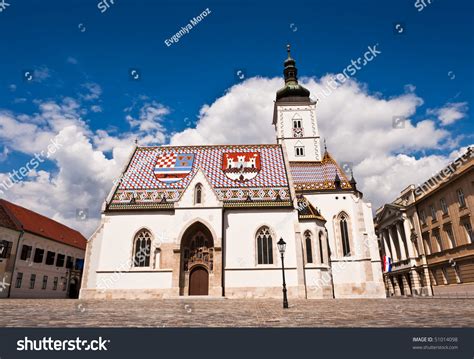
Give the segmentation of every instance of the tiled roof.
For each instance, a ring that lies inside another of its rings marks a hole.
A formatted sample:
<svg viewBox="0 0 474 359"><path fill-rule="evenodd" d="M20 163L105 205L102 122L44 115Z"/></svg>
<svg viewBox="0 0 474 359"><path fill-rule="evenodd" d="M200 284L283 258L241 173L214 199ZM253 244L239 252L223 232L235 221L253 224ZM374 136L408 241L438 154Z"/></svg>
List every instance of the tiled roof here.
<svg viewBox="0 0 474 359"><path fill-rule="evenodd" d="M298 195L297 197L297 201L298 207L297 206L298 213L298 217L300 220L309 219L318 219L324 221L326 221L322 215L320 213L307 199L307 198L302 195Z"/></svg>
<svg viewBox="0 0 474 359"><path fill-rule="evenodd" d="M196 173L200 168L221 201L244 201L249 198L254 201L269 201L290 200L289 184L282 150L280 145L215 145L213 146L175 146L137 147L108 206L108 209L124 209L129 203L135 206L163 203L163 197L168 204L178 201ZM245 178L240 175L240 167L227 168L228 159L241 156L249 167L244 174Z"/></svg>
<svg viewBox="0 0 474 359"><path fill-rule="evenodd" d="M16 223L14 221L9 215L4 207L0 205L0 226L3 227L15 230L21 230L21 227Z"/></svg>
<svg viewBox="0 0 474 359"><path fill-rule="evenodd" d="M77 231L51 219L25 208L2 199L0 199L0 212L8 215L11 223L15 224L16 229L20 231L22 227L24 231L28 232L72 246L77 248L85 250L87 241L85 237ZM2 221L0 225L7 223Z"/></svg>
<svg viewBox="0 0 474 359"><path fill-rule="evenodd" d="M290 170L294 185L296 191L317 191L334 190L336 189L335 180L337 174L341 182L341 188L347 190L353 189L352 188L346 175L338 165L334 159L326 151L321 162L290 162Z"/></svg>

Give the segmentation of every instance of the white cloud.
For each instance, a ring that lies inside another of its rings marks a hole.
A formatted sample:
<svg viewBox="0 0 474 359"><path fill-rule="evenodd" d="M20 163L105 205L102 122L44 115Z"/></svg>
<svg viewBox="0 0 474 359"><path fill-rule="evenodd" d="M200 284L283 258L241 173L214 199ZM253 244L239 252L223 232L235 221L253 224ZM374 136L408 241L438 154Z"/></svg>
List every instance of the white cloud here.
<svg viewBox="0 0 474 359"><path fill-rule="evenodd" d="M23 103L27 102L27 98L15 98L13 101L13 103L17 104L19 103Z"/></svg>
<svg viewBox="0 0 474 359"><path fill-rule="evenodd" d="M32 80L36 82L41 82L51 77L51 70L45 66L41 66L33 70L33 78Z"/></svg>
<svg viewBox="0 0 474 359"><path fill-rule="evenodd" d="M97 113L102 112L102 107L98 105L92 105L94 106L90 106L92 107L90 108L92 112Z"/></svg>
<svg viewBox="0 0 474 359"><path fill-rule="evenodd" d="M165 134L166 130L163 124L164 117L170 113L170 109L154 101L145 103L140 109L138 116L135 117L130 114L126 114L126 119L132 129L136 129L140 135L140 144L162 144L166 141L166 136ZM125 111L130 113L132 110L126 107Z"/></svg>
<svg viewBox="0 0 474 359"><path fill-rule="evenodd" d="M102 88L96 83L89 82L87 83L82 84L82 87L86 89L87 92L83 94L80 94L80 98L81 98L86 101L90 101L99 99L102 93Z"/></svg>
<svg viewBox="0 0 474 359"><path fill-rule="evenodd" d="M78 64L78 60L75 58L71 56L69 56L66 61L68 61L66 62L74 65Z"/></svg>
<svg viewBox="0 0 474 359"><path fill-rule="evenodd" d="M14 151L29 155L33 158L42 151L46 152L51 140L59 134L61 147L47 159L54 165L55 170L47 170L46 161L28 173L27 177L10 187L9 173L19 171L20 167L25 166L29 159L6 173L0 173L0 192L7 199L48 216L79 230L87 236L95 230L100 216L100 208L131 151L134 145L133 139L139 136L135 133L126 132L117 137L110 136L105 130L93 132L82 118L85 112L75 99L66 98L59 102L46 101L46 102L37 101L39 112L32 115L16 114L9 111L0 111L0 143L7 145ZM84 222L76 220L76 209L87 208L92 219ZM145 132L139 132L145 137L150 135ZM1 185L8 185L8 189Z"/></svg>
<svg viewBox="0 0 474 359"><path fill-rule="evenodd" d="M8 157L9 152L10 154L10 149L9 151L8 147L4 146L2 152L0 154L0 162L1 162L5 161Z"/></svg>
<svg viewBox="0 0 474 359"><path fill-rule="evenodd" d="M171 144L226 144L231 143L235 144L250 143L273 143L275 139L275 134L272 123L273 109L273 102L276 90L281 86L282 79L251 78L240 84L231 87L224 96L220 97L212 104L203 106L200 111L200 118L195 128L188 129L174 135L171 139Z"/></svg>
<svg viewBox="0 0 474 359"><path fill-rule="evenodd" d="M443 107L435 109L429 109L427 113L437 116L442 125L450 125L459 120L464 118L468 110L468 106L467 102L459 102L455 103L448 103Z"/></svg>

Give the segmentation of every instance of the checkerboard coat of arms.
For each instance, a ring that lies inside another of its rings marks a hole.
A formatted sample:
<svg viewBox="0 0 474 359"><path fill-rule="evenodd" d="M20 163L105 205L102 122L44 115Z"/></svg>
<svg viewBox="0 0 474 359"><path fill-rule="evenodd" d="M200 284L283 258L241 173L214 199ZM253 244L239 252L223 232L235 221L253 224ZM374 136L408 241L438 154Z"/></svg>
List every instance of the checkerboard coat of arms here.
<svg viewBox="0 0 474 359"><path fill-rule="evenodd" d="M178 182L185 178L191 171L193 166L194 160L194 154L190 153L164 153L158 156L154 169L154 174L157 180L164 183L171 183Z"/></svg>
<svg viewBox="0 0 474 359"><path fill-rule="evenodd" d="M260 171L261 167L261 160L259 152L237 152L233 153L223 153L223 162L222 166L223 171L228 178L235 181L245 182L250 180L257 176Z"/></svg>

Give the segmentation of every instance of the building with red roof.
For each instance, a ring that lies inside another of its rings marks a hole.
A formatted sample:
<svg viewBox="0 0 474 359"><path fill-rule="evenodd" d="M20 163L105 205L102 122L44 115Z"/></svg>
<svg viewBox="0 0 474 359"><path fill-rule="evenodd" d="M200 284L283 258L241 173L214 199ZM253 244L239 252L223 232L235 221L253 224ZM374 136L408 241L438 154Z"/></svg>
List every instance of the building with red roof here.
<svg viewBox="0 0 474 359"><path fill-rule="evenodd" d="M87 240L81 233L54 220L28 209L0 198L0 281L0 298L10 297L35 298L59 298L76 297L79 289Z"/></svg>

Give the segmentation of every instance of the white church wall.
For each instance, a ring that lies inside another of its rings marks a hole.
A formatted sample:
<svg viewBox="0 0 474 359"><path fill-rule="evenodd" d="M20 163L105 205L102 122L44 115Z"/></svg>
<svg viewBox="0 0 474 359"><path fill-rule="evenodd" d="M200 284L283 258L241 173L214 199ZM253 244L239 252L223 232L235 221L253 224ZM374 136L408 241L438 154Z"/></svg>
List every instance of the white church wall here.
<svg viewBox="0 0 474 359"><path fill-rule="evenodd" d="M251 210L230 210L225 213L226 242L225 247L225 283L226 297L281 297L282 282L281 263L280 255L276 244L281 237L287 242L285 254L285 272L289 296L297 296L297 284L295 234L294 227L297 217L295 209L272 209L266 208ZM258 230L263 226L269 227L272 235L273 252L273 264L258 264L256 237Z"/></svg>
<svg viewBox="0 0 474 359"><path fill-rule="evenodd" d="M84 294L88 288L94 290L97 286L97 273L96 273L99 263L100 256L103 239L103 229L105 217L106 216L102 215L101 223L97 229L93 234L88 240L85 254L84 263L84 270L80 294L80 298L84 297Z"/></svg>
<svg viewBox="0 0 474 359"><path fill-rule="evenodd" d="M201 169L199 169L194 176L194 177L190 182L186 190L181 197L179 201L175 206L177 208L197 208L222 207L222 202L218 200L217 196L211 186L206 177ZM196 187L199 183L202 187L201 203L196 203L195 199L195 195Z"/></svg>
<svg viewBox="0 0 474 359"><path fill-rule="evenodd" d="M328 257L326 233L323 222L311 220L312 221L305 220L299 224L302 238L302 249L301 247L304 265L304 279L306 287L306 295L308 299L327 298L332 298L332 277ZM309 262L306 237L306 231L309 231L311 235L311 250L312 258ZM320 232L323 233L322 242L322 247L319 243L319 236Z"/></svg>
<svg viewBox="0 0 474 359"><path fill-rule="evenodd" d="M341 212L345 212L351 219L351 238L358 240L358 222L356 216L356 209L352 194L348 193L342 193L309 194L305 196L313 205L320 210L322 216L327 220L326 227L328 231L328 238L331 251L331 258L339 258L343 256L336 242L334 230L334 218L338 216ZM351 253L356 256L360 253L354 253L353 247L351 248Z"/></svg>
<svg viewBox="0 0 474 359"><path fill-rule="evenodd" d="M375 237L371 236L374 232L372 219L368 215L367 211L364 207L370 208L363 200L350 193L339 192L341 193L316 194L306 195L313 205L320 209L322 215L327 221L326 225L328 232L328 236L331 253L331 257L332 273L334 285L335 298L366 297L383 297L383 282L374 276L370 247ZM343 257L341 249L341 244L337 243L335 231L334 220L341 212L345 212L349 216L350 222L351 252L351 256Z"/></svg>
<svg viewBox="0 0 474 359"><path fill-rule="evenodd" d="M104 290L127 289L155 289L172 288L172 270L168 270L158 270L154 271L136 270L125 272L98 272L97 277L98 287L99 291Z"/></svg>

